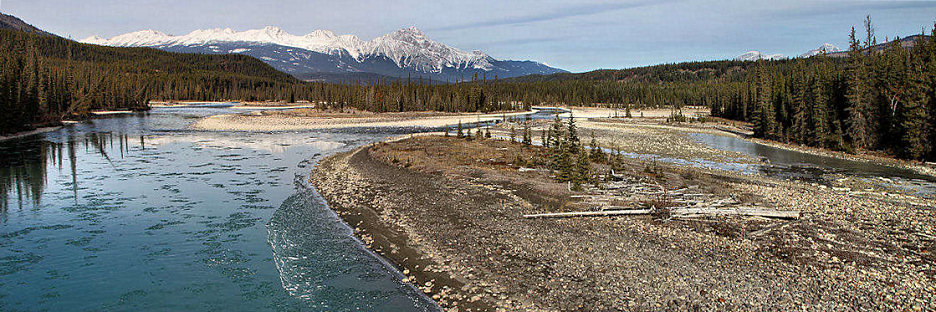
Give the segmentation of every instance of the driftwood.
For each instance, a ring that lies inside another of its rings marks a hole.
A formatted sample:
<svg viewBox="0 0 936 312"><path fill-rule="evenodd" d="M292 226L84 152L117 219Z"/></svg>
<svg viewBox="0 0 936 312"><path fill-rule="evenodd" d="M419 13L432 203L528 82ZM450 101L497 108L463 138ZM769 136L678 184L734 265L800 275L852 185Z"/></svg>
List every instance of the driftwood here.
<svg viewBox="0 0 936 312"><path fill-rule="evenodd" d="M635 210L615 210L595 211L573 212L551 213L535 214L523 215L524 218L562 218L575 217L598 216L632 215L645 215L653 212L649 209L637 209Z"/></svg>
<svg viewBox="0 0 936 312"><path fill-rule="evenodd" d="M754 216L770 218L785 219L800 219L800 211L785 211L768 209L744 207L714 208L704 207L706 208L679 208L671 210L671 214L675 216L686 217L721 216L733 215L744 216Z"/></svg>
<svg viewBox="0 0 936 312"><path fill-rule="evenodd" d="M678 208L670 210L670 215L674 217L689 218L711 216L751 216L781 219L800 219L800 211L786 211L745 207L720 208L708 207L703 208ZM614 210L571 212L549 213L522 215L525 218L558 218L581 217L609 216L624 215L648 215L652 213L653 209L631 209L629 210Z"/></svg>
<svg viewBox="0 0 936 312"><path fill-rule="evenodd" d="M669 209L668 213L671 217L684 219L715 216L741 216L759 218L786 219L799 219L802 215L797 211L787 211L745 206L739 201L733 197L722 197L712 194L701 192L698 186L690 186L677 189L667 190L663 186L655 182L623 176L618 180L605 182L601 186L587 187L586 194L576 194L569 197L583 200L602 209L595 211L531 214L522 216L526 218L558 218L633 215L648 215L656 211L656 208L646 209L633 209L633 207L623 207L614 205L620 202L634 202L659 201L675 207ZM571 182L567 186L571 191ZM610 174L617 178L614 172Z"/></svg>

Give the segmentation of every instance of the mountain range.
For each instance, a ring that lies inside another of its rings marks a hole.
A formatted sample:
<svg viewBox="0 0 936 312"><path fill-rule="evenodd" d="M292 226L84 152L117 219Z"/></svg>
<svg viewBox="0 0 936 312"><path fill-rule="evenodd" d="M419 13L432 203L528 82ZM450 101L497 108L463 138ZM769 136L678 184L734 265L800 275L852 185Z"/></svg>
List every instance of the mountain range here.
<svg viewBox="0 0 936 312"><path fill-rule="evenodd" d="M758 51L749 51L734 58L734 60L743 61L770 60L779 60L788 58L782 54L768 54ZM832 54L843 51L831 43L824 43L818 47L800 55L799 58L806 58L818 55Z"/></svg>
<svg viewBox="0 0 936 312"><path fill-rule="evenodd" d="M905 37L899 39L898 46L908 49L914 46L920 40L929 40L931 36L923 35L914 35ZM880 51L884 49L889 45L892 44L892 41L886 41L886 42L878 44L872 46L871 49L875 51ZM837 51L839 52L829 53L828 56L833 57L847 57L848 55L847 51Z"/></svg>
<svg viewBox="0 0 936 312"><path fill-rule="evenodd" d="M353 35L337 35L327 30L318 30L302 36L293 35L277 27L268 26L262 29L235 31L229 28L197 30L185 35L175 36L152 30L133 32L106 39L94 36L79 41L85 43L122 47L149 47L172 52L215 54L245 54L260 59L278 69L305 80L335 81L364 78L368 79L418 77L439 81L449 81L454 82L485 78L489 79L514 77L532 74L552 74L566 71L533 61L498 60L480 51L467 52L430 39L416 27L405 28L369 41L364 41Z"/></svg>

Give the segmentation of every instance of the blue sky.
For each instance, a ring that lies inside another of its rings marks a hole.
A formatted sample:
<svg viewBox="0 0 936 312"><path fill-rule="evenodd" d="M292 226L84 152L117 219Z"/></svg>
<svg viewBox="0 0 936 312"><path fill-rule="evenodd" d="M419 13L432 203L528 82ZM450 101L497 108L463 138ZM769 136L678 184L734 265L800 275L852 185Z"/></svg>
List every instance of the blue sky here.
<svg viewBox="0 0 936 312"><path fill-rule="evenodd" d="M403 27L417 26L434 39L465 50L482 50L499 59L531 59L576 72L605 68L622 68L694 60L728 59L750 50L797 56L828 41L842 48L847 47L847 35L851 26L860 27L865 15L870 14L876 26L878 38L918 34L924 26L928 33L936 19L936 1L812 1L752 0L746 1L638 0L616 1L509 1L487 0L457 1L367 0L327 1L293 0L270 1L242 0L0 0L0 11L17 16L36 26L60 35L82 38L92 35L109 36L145 29L154 29L173 34L184 34L196 29L226 27L242 30L274 25L296 34L305 34L317 29L328 29L340 34L351 33L367 40Z"/></svg>

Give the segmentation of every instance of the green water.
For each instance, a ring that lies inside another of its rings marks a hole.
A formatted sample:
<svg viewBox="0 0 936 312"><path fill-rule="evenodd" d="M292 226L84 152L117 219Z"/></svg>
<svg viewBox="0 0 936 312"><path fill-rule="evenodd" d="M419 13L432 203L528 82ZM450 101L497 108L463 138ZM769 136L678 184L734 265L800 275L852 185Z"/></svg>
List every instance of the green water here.
<svg viewBox="0 0 936 312"><path fill-rule="evenodd" d="M438 308L413 288L400 282L399 273L363 247L306 182L316 158L377 140L386 134L370 131L257 134L189 131L185 127L200 116L227 112L223 109L158 109L149 113L100 119L40 135L0 143L0 259L0 311L430 311Z"/></svg>

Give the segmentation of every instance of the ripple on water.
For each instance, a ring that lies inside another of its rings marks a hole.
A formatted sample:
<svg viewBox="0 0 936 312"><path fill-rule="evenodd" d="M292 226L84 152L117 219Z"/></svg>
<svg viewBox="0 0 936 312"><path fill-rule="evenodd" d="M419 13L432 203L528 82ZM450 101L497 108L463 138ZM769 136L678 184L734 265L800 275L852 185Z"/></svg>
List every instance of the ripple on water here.
<svg viewBox="0 0 936 312"><path fill-rule="evenodd" d="M148 115L92 121L93 125L79 124L21 144L28 148L11 147L0 142L0 159L10 151L21 151L39 157L17 158L20 164L31 160L34 166L13 176L3 176L33 189L24 189L30 198L11 198L24 208L0 211L0 311L29 310L133 311L140 310L195 311L212 310L288 311L345 310L416 311L437 309L415 290L399 282L401 276L359 245L345 226L314 196L300 190L308 177L308 169L321 154L349 148L380 137L369 132L366 136L327 134L236 134L191 132L170 127L187 125L185 118L157 111ZM152 116L159 119L157 130L145 128ZM0 161L0 175L6 171L9 162ZM144 128L126 130L125 121Z"/></svg>
<svg viewBox="0 0 936 312"><path fill-rule="evenodd" d="M294 296L320 303L316 308L323 309L334 307L354 306L366 310L380 309L391 310L434 310L434 306L423 298L411 287L398 282L401 277L388 268L388 264L361 260L373 256L350 236L350 229L340 222L326 206L321 198L311 192L304 192L292 196L284 202L267 225L269 243L273 249L274 259L280 274L283 287ZM299 237L294 233L310 233ZM401 293L407 296L400 298Z"/></svg>

